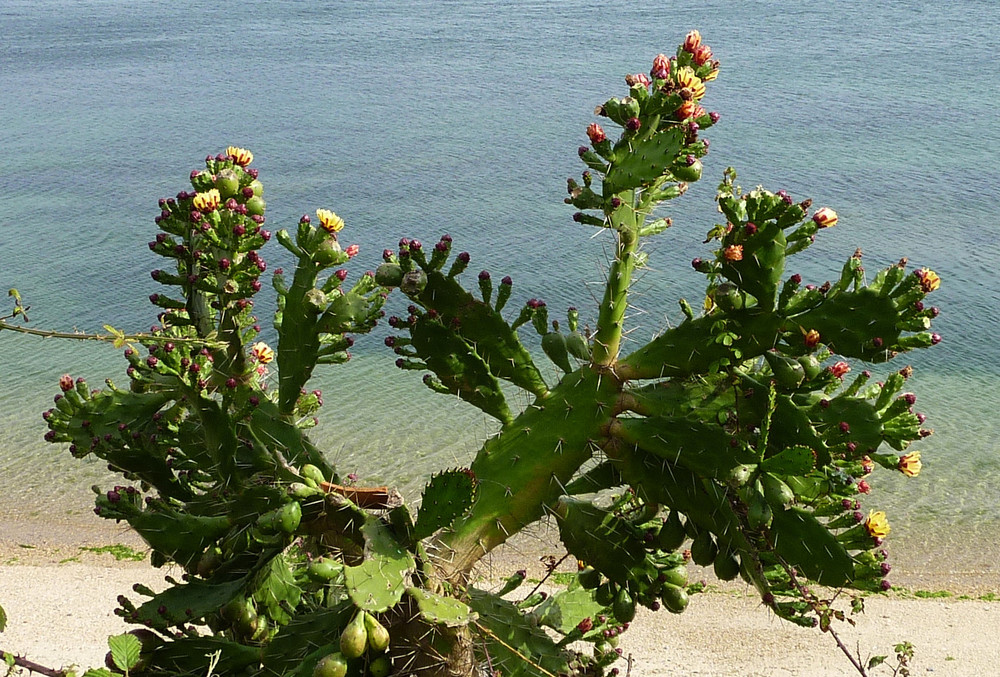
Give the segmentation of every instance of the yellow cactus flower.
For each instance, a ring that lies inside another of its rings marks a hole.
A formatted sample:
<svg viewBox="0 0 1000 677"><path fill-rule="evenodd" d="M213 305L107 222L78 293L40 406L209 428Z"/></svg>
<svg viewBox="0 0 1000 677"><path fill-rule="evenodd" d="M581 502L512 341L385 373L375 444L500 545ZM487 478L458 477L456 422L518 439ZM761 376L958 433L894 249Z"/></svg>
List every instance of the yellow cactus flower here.
<svg viewBox="0 0 1000 677"><path fill-rule="evenodd" d="M872 537L882 539L889 535L891 529L885 512L872 510L869 514L864 523L865 528Z"/></svg>
<svg viewBox="0 0 1000 677"><path fill-rule="evenodd" d="M322 228L331 234L336 233L343 229L344 225L344 220L335 213L329 210L323 209L318 209L316 213Z"/></svg>
<svg viewBox="0 0 1000 677"><path fill-rule="evenodd" d="M242 167L245 167L253 162L253 155L251 151L241 148L233 146L230 146L226 148L227 155L233 158L234 162Z"/></svg>
<svg viewBox="0 0 1000 677"><path fill-rule="evenodd" d="M914 451L906 454L900 457L897 467L902 473L910 477L918 476L922 468L921 455L920 451Z"/></svg>
<svg viewBox="0 0 1000 677"><path fill-rule="evenodd" d="M205 192L197 193L193 199L193 206L198 210L204 212L211 212L217 209L220 203L221 199L219 191L213 188Z"/></svg>
<svg viewBox="0 0 1000 677"><path fill-rule="evenodd" d="M822 207L814 215L812 219L820 228L827 228L835 226L838 221L838 217L835 211L827 207Z"/></svg>
<svg viewBox="0 0 1000 677"><path fill-rule="evenodd" d="M804 332L804 342L807 348L811 348L815 347L820 341L821 337L819 332L815 329L811 329Z"/></svg>
<svg viewBox="0 0 1000 677"><path fill-rule="evenodd" d="M265 342L257 342L251 346L251 353L258 362L262 364L267 364L273 361L274 357L274 351Z"/></svg>
<svg viewBox="0 0 1000 677"><path fill-rule="evenodd" d="M719 71L719 66L716 64L713 69L702 78L703 82L707 82L714 81L718 77Z"/></svg>
<svg viewBox="0 0 1000 677"><path fill-rule="evenodd" d="M696 76L693 70L689 67L685 67L678 70L676 76L676 80L679 87L690 89L695 100L701 99L705 94L705 86L702 80Z"/></svg>
<svg viewBox="0 0 1000 677"><path fill-rule="evenodd" d="M924 267L918 274L921 287L925 293L929 293L939 288L941 283L940 277L933 271Z"/></svg>

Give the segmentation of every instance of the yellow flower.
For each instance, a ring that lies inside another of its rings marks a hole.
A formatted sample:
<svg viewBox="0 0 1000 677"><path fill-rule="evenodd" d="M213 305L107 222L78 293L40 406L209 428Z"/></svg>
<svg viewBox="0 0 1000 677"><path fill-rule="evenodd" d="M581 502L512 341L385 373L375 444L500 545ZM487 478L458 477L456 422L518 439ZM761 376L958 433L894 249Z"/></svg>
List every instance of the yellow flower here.
<svg viewBox="0 0 1000 677"><path fill-rule="evenodd" d="M865 521L864 525L869 534L874 538L885 538L890 532L890 526L885 512L872 510Z"/></svg>
<svg viewBox="0 0 1000 677"><path fill-rule="evenodd" d="M335 213L329 210L323 209L318 209L316 213L321 225L323 229L330 233L336 233L343 229L344 225L344 220Z"/></svg>
<svg viewBox="0 0 1000 677"><path fill-rule="evenodd" d="M823 228L834 227L837 223L838 217L835 211L827 207L822 207L814 215L812 220L816 223L818 227Z"/></svg>
<svg viewBox="0 0 1000 677"><path fill-rule="evenodd" d="M273 361L274 357L274 351L265 342L257 342L251 346L251 352L258 362L262 364L267 364Z"/></svg>
<svg viewBox="0 0 1000 677"><path fill-rule="evenodd" d="M818 331L814 329L811 329L804 333L804 342L807 348L811 348L815 347L820 341L821 337Z"/></svg>
<svg viewBox="0 0 1000 677"><path fill-rule="evenodd" d="M694 99L701 99L705 94L705 86L700 78L698 78L690 67L685 67L678 70L676 76L676 80L679 87L688 88L692 93Z"/></svg>
<svg viewBox="0 0 1000 677"><path fill-rule="evenodd" d="M197 193L193 199L193 205L197 210L205 212L211 212L217 209L221 200L219 191L213 188L205 192Z"/></svg>
<svg viewBox="0 0 1000 677"><path fill-rule="evenodd" d="M918 273L921 287L925 293L929 293L939 288L941 283L940 277L932 270L925 268Z"/></svg>
<svg viewBox="0 0 1000 677"><path fill-rule="evenodd" d="M249 150L233 146L229 146L226 150L227 154L233 158L234 162L242 167L245 167L253 162L253 154Z"/></svg>
<svg viewBox="0 0 1000 677"><path fill-rule="evenodd" d="M898 469L904 474L910 477L914 477L918 475L922 469L921 454L919 451L908 453L899 458Z"/></svg>
<svg viewBox="0 0 1000 677"><path fill-rule="evenodd" d="M703 82L708 82L713 81L717 78L719 73L719 68L717 64L711 71L702 78Z"/></svg>

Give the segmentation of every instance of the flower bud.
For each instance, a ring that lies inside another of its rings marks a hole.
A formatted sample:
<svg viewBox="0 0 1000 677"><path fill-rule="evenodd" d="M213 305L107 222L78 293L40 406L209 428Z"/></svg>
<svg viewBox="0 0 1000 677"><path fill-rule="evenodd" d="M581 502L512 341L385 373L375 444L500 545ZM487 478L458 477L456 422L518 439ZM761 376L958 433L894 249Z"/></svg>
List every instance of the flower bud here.
<svg viewBox="0 0 1000 677"><path fill-rule="evenodd" d="M836 226L838 219L838 217L835 211L827 207L818 209L812 218L819 228L826 228Z"/></svg>
<svg viewBox="0 0 1000 677"><path fill-rule="evenodd" d="M700 32L696 30L692 30L687 34L683 43L682 48L686 52L694 54L696 49L698 49L702 44Z"/></svg>
<svg viewBox="0 0 1000 677"><path fill-rule="evenodd" d="M653 78L663 80L667 79L669 76L669 59L663 54L658 54L654 59L650 73Z"/></svg>
<svg viewBox="0 0 1000 677"><path fill-rule="evenodd" d="M701 44L692 52L694 63L699 66L703 65L711 59L713 55L711 49L708 45Z"/></svg>

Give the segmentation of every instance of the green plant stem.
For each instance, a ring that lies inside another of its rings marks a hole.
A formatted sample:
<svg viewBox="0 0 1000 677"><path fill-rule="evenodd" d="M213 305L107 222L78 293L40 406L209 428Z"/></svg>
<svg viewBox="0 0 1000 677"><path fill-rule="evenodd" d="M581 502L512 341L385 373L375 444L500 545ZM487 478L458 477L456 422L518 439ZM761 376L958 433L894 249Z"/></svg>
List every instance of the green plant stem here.
<svg viewBox="0 0 1000 677"><path fill-rule="evenodd" d="M635 265L635 256L638 246L638 238L635 227L631 225L614 224L615 217L612 221L617 230L615 259L611 266L603 300L600 306L597 327L593 343L593 365L603 367L612 366L616 361L619 354L628 294Z"/></svg>
<svg viewBox="0 0 1000 677"><path fill-rule="evenodd" d="M0 331L6 330L46 338L98 341L109 343L121 342L125 343L134 342L161 343L188 343L210 347L222 347L226 344L201 338L192 338L165 336L156 336L149 334L103 334L79 332L65 332L37 329L11 324L0 319Z"/></svg>

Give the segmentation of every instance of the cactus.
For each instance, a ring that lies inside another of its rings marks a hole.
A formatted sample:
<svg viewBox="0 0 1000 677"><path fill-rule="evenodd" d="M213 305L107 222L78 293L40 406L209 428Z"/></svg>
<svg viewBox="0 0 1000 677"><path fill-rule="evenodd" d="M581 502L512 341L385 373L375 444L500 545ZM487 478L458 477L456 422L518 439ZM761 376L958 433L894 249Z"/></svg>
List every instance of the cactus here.
<svg viewBox="0 0 1000 677"><path fill-rule="evenodd" d="M508 675L604 675L617 656L609 642L642 606L681 613L689 603L684 545L690 538L690 559L726 580L742 575L776 614L798 624L829 623L829 603L808 590L807 581L862 591L885 589L888 566L879 546L890 530L884 512L860 513L858 480L879 465L911 476L920 471L920 452L900 453L928 433L904 386L909 367L871 383L869 371L844 381L852 366L840 358L879 364L941 340L929 328L938 311L923 302L941 281L928 269L906 275L904 259L866 282L859 251L848 260L835 282L803 286L799 275L784 276L792 258L838 220L834 211L759 188L744 193L732 169L725 171L716 200L726 221L708 230L713 249L692 264L707 280L703 303L679 302L685 319L626 355L622 345L633 275L648 260L642 244L672 226L655 211L702 177L709 144L701 135L719 119L700 105L720 66L694 31L671 59L659 54L648 73L627 76L628 94L597 107L603 123L622 127L617 141L595 122L579 155L587 170L566 183L576 222L605 229L614 253L591 333L579 331L579 310L568 308L564 330L536 297L504 315L514 284L483 271L470 292L460 280L472 260L445 236L428 252L419 241L403 239L376 270L348 285L345 267L358 249L339 244L345 220L324 208L274 237L297 261L290 277L275 270L277 350L255 340L260 328L251 310L266 266L258 251L268 241L262 185L248 151L231 147L190 176L193 189L162 200L151 250L173 266L152 274L167 290L152 297L159 323L125 350L129 387L97 390L66 377L46 418L50 442L66 443L75 457L97 456L126 483L97 493L96 514L129 523L151 546L153 564L177 563L187 578L138 606L121 596L119 615L163 633L163 642L149 654L145 675L204 674L204 654L221 652L214 674L403 674L472 675L481 663ZM392 288L407 299L407 313L389 318L397 367L422 371L429 390L458 397L499 421L499 432L483 445L469 468L431 476L415 520L396 492L343 479L307 435L323 400L306 386L316 367L347 362L352 337L372 329ZM471 586L473 567L483 556L546 515L553 515L566 551L582 563L579 579L564 592L507 600L525 576L515 573L497 594ZM558 374L548 381L518 332L530 323Z"/></svg>

